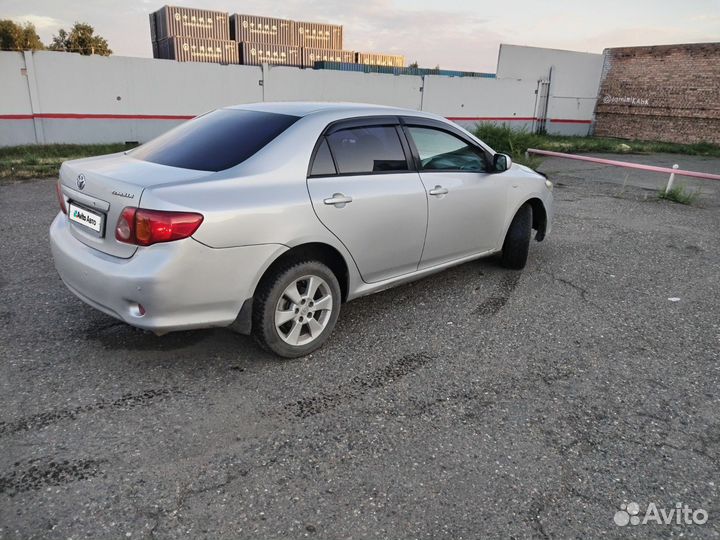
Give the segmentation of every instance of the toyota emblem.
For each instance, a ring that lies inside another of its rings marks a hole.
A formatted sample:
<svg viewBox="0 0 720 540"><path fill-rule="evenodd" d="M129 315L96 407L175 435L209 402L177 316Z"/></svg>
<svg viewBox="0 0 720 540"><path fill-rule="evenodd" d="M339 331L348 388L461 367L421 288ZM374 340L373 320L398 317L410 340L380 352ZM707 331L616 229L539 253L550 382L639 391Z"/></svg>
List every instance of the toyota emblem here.
<svg viewBox="0 0 720 540"><path fill-rule="evenodd" d="M79 174L77 178L77 187L81 190L83 190L85 186L85 178L83 174Z"/></svg>

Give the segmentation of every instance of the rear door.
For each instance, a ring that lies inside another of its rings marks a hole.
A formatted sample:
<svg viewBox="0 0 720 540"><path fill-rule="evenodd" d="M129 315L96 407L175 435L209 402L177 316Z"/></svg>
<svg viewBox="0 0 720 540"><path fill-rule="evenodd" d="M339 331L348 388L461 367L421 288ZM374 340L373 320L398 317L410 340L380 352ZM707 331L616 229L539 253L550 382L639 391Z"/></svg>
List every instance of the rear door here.
<svg viewBox="0 0 720 540"><path fill-rule="evenodd" d="M485 150L475 145L472 141L439 122L415 123L409 118L404 128L414 153L421 178L428 195L428 228L423 255L419 267L424 268L494 249L499 245L506 211L507 176L490 172L490 160Z"/></svg>
<svg viewBox="0 0 720 540"><path fill-rule="evenodd" d="M407 143L401 136L397 118L379 119L352 120L332 126L318 142L310 168L307 183L314 210L321 221L348 249L356 263L364 282L375 282L415 271L421 258L427 222L427 203L425 189L413 165Z"/></svg>

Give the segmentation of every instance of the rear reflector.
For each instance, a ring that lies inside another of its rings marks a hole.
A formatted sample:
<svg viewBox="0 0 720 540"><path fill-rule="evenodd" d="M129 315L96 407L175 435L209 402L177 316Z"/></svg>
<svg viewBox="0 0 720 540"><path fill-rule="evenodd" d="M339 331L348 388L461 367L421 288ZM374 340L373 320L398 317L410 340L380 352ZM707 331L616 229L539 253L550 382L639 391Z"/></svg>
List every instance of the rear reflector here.
<svg viewBox="0 0 720 540"><path fill-rule="evenodd" d="M61 183L59 178L56 184L56 193L60 207L61 211L65 214L67 214L67 210L63 193L62 192Z"/></svg>
<svg viewBox="0 0 720 540"><path fill-rule="evenodd" d="M169 242L189 237L196 231L203 221L203 216L197 213L177 212L141 209L126 206L121 213L115 231L115 236L118 241L143 246L148 246L156 243Z"/></svg>

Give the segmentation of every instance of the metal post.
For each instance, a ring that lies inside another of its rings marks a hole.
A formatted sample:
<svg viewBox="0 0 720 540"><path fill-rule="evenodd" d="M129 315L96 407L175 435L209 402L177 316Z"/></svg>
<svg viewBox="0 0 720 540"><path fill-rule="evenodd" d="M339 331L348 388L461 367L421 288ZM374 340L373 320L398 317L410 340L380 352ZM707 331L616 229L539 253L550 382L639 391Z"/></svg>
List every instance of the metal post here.
<svg viewBox="0 0 720 540"><path fill-rule="evenodd" d="M665 191L665 193L669 193L671 191L673 184L675 175L674 171L672 174L671 172ZM676 170L679 168L679 164L675 164L671 167Z"/></svg>

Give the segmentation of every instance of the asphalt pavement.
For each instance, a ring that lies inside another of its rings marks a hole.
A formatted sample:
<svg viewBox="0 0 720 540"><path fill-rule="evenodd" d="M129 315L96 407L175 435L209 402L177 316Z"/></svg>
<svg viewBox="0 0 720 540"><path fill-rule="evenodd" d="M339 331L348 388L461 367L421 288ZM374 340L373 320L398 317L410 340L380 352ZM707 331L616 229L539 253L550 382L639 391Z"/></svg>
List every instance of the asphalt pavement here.
<svg viewBox="0 0 720 540"><path fill-rule="evenodd" d="M54 271L48 245L48 225L57 211L53 180L0 184L0 537L5 538L578 538L720 537L720 351L720 185L708 183L693 207L657 200L654 181L640 175L624 181L624 172L553 159L542 165L556 183L557 214L553 231L543 243L532 243L529 264L522 273L501 269L496 259L481 260L345 305L329 345L309 357L288 362L259 351L249 338L220 329L176 333L160 337L127 326L83 304L65 289ZM669 512L678 503L707 512L707 523L616 525L636 501L642 518L650 503ZM679 156L644 156L648 162L682 159L682 167L720 171L720 160Z"/></svg>

